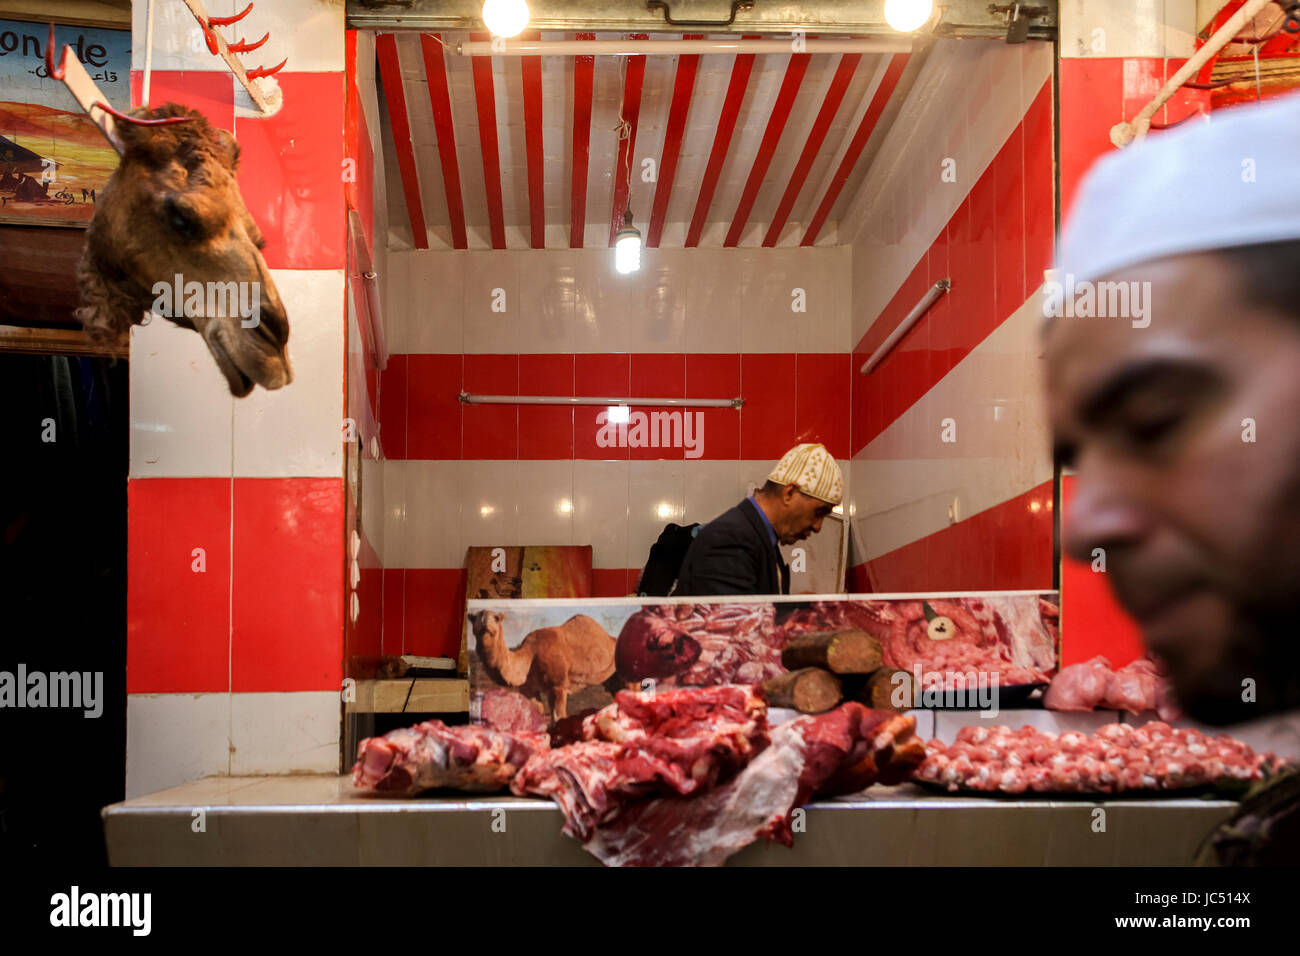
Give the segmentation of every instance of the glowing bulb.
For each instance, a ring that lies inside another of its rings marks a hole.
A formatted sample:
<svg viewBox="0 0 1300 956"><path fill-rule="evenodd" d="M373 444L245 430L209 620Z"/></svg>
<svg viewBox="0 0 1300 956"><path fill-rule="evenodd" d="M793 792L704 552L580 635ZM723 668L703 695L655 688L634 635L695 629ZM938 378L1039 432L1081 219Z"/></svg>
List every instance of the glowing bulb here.
<svg viewBox="0 0 1300 956"><path fill-rule="evenodd" d="M932 0L885 0L884 9L884 17L889 26L898 31L906 33L916 31L930 19L933 9Z"/></svg>
<svg viewBox="0 0 1300 956"><path fill-rule="evenodd" d="M658 504L656 511L658 517L665 520L672 517L673 511L672 506L666 502Z"/></svg>
<svg viewBox="0 0 1300 956"><path fill-rule="evenodd" d="M557 506L560 513L567 514L572 513L573 509L572 503L566 499L562 499Z"/></svg>
<svg viewBox="0 0 1300 956"><path fill-rule="evenodd" d="M618 273L626 275L639 270L642 241L639 231L630 227L626 227L617 231L615 249L615 268Z"/></svg>
<svg viewBox="0 0 1300 956"><path fill-rule="evenodd" d="M630 421L630 410L628 406L624 405L607 407L607 423L617 424L626 423Z"/></svg>
<svg viewBox="0 0 1300 956"><path fill-rule="evenodd" d="M1029 510L1035 514L1039 513L1043 507L1041 502L1037 500L1034 500L1029 503Z"/></svg>
<svg viewBox="0 0 1300 956"><path fill-rule="evenodd" d="M482 9L482 18L485 25L491 33L498 37L507 38L515 37L522 32L529 22L530 12L525 0L485 0Z"/></svg>
<svg viewBox="0 0 1300 956"><path fill-rule="evenodd" d="M485 505L480 507L480 516L487 517L493 514L495 510L491 505Z"/></svg>

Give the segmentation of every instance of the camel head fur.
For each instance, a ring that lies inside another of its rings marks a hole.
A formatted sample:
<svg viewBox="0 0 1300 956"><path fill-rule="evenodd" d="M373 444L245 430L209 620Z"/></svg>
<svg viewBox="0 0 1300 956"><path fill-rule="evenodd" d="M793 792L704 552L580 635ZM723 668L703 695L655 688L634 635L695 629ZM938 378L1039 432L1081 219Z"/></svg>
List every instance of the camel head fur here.
<svg viewBox="0 0 1300 956"><path fill-rule="evenodd" d="M261 252L264 242L258 227L244 205L235 178L240 150L231 133L212 127L201 113L170 103L154 109L135 109L127 116L143 120L187 116L189 121L155 127L120 121L115 128L125 148L119 165L98 199L77 273L82 305L76 313L90 339L101 342L124 343L132 324L141 324L152 310L175 324L200 333L235 397L246 396L256 384L274 390L293 381L286 347L289 334L288 318Z"/></svg>

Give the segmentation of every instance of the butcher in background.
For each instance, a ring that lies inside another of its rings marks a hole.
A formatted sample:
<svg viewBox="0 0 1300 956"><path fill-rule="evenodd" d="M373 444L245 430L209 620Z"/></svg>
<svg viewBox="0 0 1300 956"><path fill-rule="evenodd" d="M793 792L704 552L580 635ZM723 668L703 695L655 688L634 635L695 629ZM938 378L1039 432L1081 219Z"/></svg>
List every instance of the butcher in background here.
<svg viewBox="0 0 1300 956"><path fill-rule="evenodd" d="M795 446L780 459L762 488L699 530L684 557L673 595L789 594L790 573L778 546L794 544L821 530L823 521L842 500L844 478L836 461L823 445L807 443Z"/></svg>
<svg viewBox="0 0 1300 956"><path fill-rule="evenodd" d="M1300 334L1300 98L1289 97L1260 106L1242 107L1106 156L1084 181L1061 240L1059 267L1045 288L1048 399L1059 463L1076 471L1074 499L1063 520L1064 546L1074 558L1093 564L1101 554L1114 595L1139 623L1149 649L1163 661L1183 709L1201 722L1222 725L1283 713L1300 735ZM1203 859L1227 863L1300 863L1300 775L1288 771L1242 802L1239 811L1207 843Z"/></svg>

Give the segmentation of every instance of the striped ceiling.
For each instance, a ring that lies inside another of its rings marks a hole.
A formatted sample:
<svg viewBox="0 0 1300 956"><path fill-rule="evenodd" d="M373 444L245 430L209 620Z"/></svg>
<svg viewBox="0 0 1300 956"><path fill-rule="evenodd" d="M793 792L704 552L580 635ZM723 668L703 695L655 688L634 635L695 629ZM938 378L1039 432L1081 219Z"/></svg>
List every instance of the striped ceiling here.
<svg viewBox="0 0 1300 956"><path fill-rule="evenodd" d="M836 245L838 220L850 206L868 165L859 161L906 64L907 54L706 54L702 55L466 57L453 52L457 41L488 37L451 32L382 34L377 38L389 221L394 240L420 248L578 248L610 245L629 199L635 224L650 247ZM620 34L547 34L540 39L622 39ZM630 135L619 138L620 118Z"/></svg>

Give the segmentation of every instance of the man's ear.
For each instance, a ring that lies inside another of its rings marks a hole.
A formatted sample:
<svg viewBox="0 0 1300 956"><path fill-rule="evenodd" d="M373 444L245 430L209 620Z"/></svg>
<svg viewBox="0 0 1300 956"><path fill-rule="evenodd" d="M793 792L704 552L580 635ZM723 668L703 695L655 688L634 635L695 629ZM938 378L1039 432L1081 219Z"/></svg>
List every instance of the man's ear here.
<svg viewBox="0 0 1300 956"><path fill-rule="evenodd" d="M799 493L799 489L797 485L793 483L789 483L783 486L781 497L782 502L787 505L791 505Z"/></svg>

